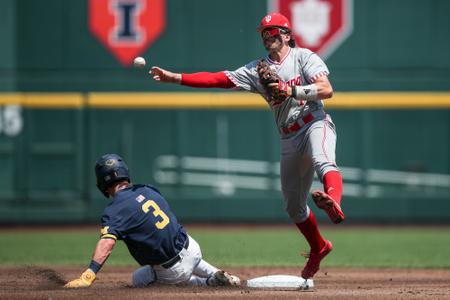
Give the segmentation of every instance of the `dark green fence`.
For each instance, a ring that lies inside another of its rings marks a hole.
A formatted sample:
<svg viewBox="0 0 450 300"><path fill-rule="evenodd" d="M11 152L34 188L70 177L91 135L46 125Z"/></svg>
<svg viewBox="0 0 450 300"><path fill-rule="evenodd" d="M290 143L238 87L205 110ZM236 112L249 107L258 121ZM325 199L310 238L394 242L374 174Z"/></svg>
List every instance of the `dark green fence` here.
<svg viewBox="0 0 450 300"><path fill-rule="evenodd" d="M34 0L1 0L0 8L0 222L80 222L97 220L105 202L95 188L92 167L97 156L106 152L118 152L128 160L136 181L154 183L164 192L181 218L188 221L288 221L282 208L278 167L279 143L271 113L262 105L236 106L239 100L230 105L186 105L167 107L159 103L170 103L170 97L193 99L190 88L153 82L145 71L123 67L88 29L88 1ZM398 102L397 95L354 96L345 106L329 108L338 128L338 163L342 168L345 184L343 206L350 222L450 222L449 141L450 41L448 37L450 0L377 0L353 0L353 32L326 61L331 71L330 78L337 95L343 91L408 91ZM194 0L190 1L166 0L166 26L159 38L142 54L150 65L158 65L179 72L232 70L266 54L255 28L267 11L267 2L259 0L232 0L226 1ZM117 93L125 91L161 92L168 95L142 107L130 105L135 96ZM109 92L101 101L92 102L91 92ZM73 92L72 96L28 94L36 92ZM235 100L236 95L225 98L217 93L210 97L214 100ZM122 104L116 107L106 100L113 97ZM428 91L442 91L441 96Z"/></svg>
<svg viewBox="0 0 450 300"><path fill-rule="evenodd" d="M93 168L96 158L105 153L120 153L129 164L134 182L155 184L167 197L181 219L186 221L261 222L287 221L281 197L279 178L279 140L271 112L262 108L241 109L169 108L101 108L90 103L88 95L80 97L82 101L72 107L40 107L32 102L24 102L24 106L3 105L1 112L3 122L0 138L0 222L63 222L96 221L107 202L96 189ZM449 130L450 110L437 108L419 109L349 109L329 108L337 127L338 135L337 159L344 176L344 195L343 206L348 215L348 222L450 222L450 191ZM313 187L321 187L316 179Z"/></svg>
<svg viewBox="0 0 450 300"><path fill-rule="evenodd" d="M0 4L0 35L2 39L0 50L0 91L138 91L180 89L174 86L154 84L147 76L140 73L130 75L128 68L122 67L109 51L99 42L89 30L87 0L68 1L52 0L2 0ZM353 32L327 60L336 90L449 90L450 66L450 42L448 38L450 2L446 0L377 0L353 0ZM173 70L190 72L204 70L214 71L237 68L266 53L255 30L261 19L267 12L267 2L259 0L230 0L226 1L196 0L188 1L166 0L166 27L159 37L142 55L148 59L150 65L159 65Z"/></svg>

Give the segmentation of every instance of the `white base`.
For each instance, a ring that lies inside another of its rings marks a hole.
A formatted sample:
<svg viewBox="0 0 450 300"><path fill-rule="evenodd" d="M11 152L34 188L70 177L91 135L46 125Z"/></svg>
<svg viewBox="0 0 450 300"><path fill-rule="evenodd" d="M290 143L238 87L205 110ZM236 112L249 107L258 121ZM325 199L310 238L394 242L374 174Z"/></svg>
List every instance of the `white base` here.
<svg viewBox="0 0 450 300"><path fill-rule="evenodd" d="M247 286L253 288L290 288L302 290L307 290L313 288L314 284L312 279L305 279L301 277L288 275L270 275L268 276L264 276L251 279L247 281Z"/></svg>

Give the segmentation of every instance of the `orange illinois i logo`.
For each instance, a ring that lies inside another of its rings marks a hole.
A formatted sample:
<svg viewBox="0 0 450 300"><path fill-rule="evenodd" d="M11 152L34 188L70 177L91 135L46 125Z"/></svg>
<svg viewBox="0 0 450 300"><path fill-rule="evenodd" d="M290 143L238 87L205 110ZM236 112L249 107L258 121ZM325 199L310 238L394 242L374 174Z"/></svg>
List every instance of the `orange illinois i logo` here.
<svg viewBox="0 0 450 300"><path fill-rule="evenodd" d="M141 55L159 36L163 31L165 27L165 0L89 0L88 16L89 28L92 33L116 58L122 65L127 66L131 65L134 58Z"/></svg>

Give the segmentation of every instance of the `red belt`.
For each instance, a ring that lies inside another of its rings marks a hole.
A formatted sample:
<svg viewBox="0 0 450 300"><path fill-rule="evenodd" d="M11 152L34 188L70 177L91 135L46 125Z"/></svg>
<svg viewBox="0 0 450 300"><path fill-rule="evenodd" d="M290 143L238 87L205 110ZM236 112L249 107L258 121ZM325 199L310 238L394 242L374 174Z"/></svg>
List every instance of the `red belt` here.
<svg viewBox="0 0 450 300"><path fill-rule="evenodd" d="M284 134L288 134L290 133L299 131L303 126L314 120L314 116L311 114L309 114L304 117L300 119L305 123L302 125L300 125L298 121L296 122L292 125L288 127L282 127L281 129Z"/></svg>

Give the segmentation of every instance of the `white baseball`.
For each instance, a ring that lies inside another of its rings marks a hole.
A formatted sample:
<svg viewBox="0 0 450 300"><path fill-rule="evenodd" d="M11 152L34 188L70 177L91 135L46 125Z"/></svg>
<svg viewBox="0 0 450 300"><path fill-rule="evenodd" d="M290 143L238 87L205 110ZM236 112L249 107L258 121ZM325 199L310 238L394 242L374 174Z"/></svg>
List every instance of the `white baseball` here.
<svg viewBox="0 0 450 300"><path fill-rule="evenodd" d="M146 62L144 58L142 57L136 57L133 62L134 66L138 68L143 68L146 64Z"/></svg>

